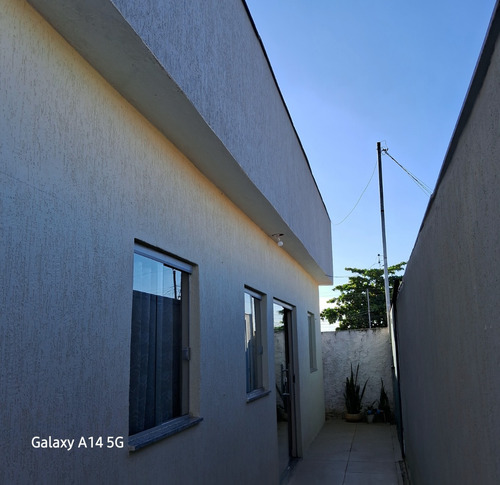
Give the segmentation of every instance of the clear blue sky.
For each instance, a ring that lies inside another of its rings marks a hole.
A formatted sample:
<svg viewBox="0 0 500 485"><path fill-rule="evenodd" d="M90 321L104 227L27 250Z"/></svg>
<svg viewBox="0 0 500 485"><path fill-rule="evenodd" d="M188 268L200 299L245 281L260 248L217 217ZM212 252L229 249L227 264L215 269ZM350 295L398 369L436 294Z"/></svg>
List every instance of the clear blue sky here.
<svg viewBox="0 0 500 485"><path fill-rule="evenodd" d="M344 223L337 225L352 209L369 180L377 161L376 142L384 142L392 156L433 189L467 91L495 4L495 0L247 0L248 6L264 45L280 88L303 146L332 221L335 286L347 281L345 267L365 268L378 265L378 253L382 254L378 181L376 173L356 209ZM429 198L388 156L383 156L384 190L389 265L409 260ZM321 296L333 296L332 287L323 287Z"/></svg>

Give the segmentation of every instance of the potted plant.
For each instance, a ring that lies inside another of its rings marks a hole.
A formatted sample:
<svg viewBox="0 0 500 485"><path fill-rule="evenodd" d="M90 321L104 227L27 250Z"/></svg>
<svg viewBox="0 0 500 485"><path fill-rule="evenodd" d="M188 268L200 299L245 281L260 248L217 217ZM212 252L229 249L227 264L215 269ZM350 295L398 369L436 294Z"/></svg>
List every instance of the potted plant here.
<svg viewBox="0 0 500 485"><path fill-rule="evenodd" d="M373 403L367 406L365 411L366 417L368 423L373 423L374 418L377 413L377 408L375 407L375 403L378 401L373 401Z"/></svg>
<svg viewBox="0 0 500 485"><path fill-rule="evenodd" d="M351 365L351 372L350 379L348 376L346 379L344 396L345 400L346 411L345 420L355 422L360 421L361 415L362 401L368 380L365 383L361 391L358 381L359 363L355 375L353 374L352 363Z"/></svg>
<svg viewBox="0 0 500 485"><path fill-rule="evenodd" d="M384 422L391 421L391 413L389 401L387 394L384 387L384 383L381 378L381 387L379 400L378 411L383 417Z"/></svg>

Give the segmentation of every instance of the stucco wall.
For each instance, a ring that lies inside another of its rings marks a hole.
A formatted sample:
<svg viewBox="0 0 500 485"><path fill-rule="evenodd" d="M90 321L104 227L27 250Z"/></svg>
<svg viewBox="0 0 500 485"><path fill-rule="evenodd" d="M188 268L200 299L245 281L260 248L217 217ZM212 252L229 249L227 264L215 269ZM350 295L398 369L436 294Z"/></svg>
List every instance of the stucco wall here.
<svg viewBox="0 0 500 485"><path fill-rule="evenodd" d="M500 461L498 450L500 431L500 418L497 409L500 398L500 327L498 323L498 294L500 267L500 212L499 195L500 173L500 52L498 43L499 21L497 14L487 45L493 57L486 56L480 65L451 146L454 150L441 176L439 185L408 264L397 303L397 321L399 336L400 375L404 432L407 464L414 485L437 483L445 485L482 483L495 484L500 482Z"/></svg>
<svg viewBox="0 0 500 485"><path fill-rule="evenodd" d="M48 20L124 97L164 133L205 175L270 236L275 233L284 233L284 249L322 284L331 284L332 263L330 221L304 153L244 3L240 0L207 1L195 0L189 2L120 0L29 0Z"/></svg>
<svg viewBox="0 0 500 485"><path fill-rule="evenodd" d="M394 410L392 382L392 361L391 344L389 338L389 332L387 328L379 329L354 330L344 331L322 332L322 339L323 365L325 385L325 404L326 412L336 415L341 415L345 412L344 393L346 377L350 377L351 363L355 372L359 363L359 370L358 381L362 387L368 378L368 381L363 401L365 406L379 399L381 384L380 379L383 379L385 389L390 401L391 409Z"/></svg>
<svg viewBox="0 0 500 485"><path fill-rule="evenodd" d="M193 0L189 2L144 0L137 2L133 0L114 0L115 4L183 90L259 189L282 215L293 231L297 232L310 252L325 270L331 267L331 251L322 242L330 238L330 226L325 223L326 211L293 126L245 8L244 1L226 0ZM306 215L311 212L318 215L312 220ZM300 193L307 193L308 197L302 197Z"/></svg>
<svg viewBox="0 0 500 485"><path fill-rule="evenodd" d="M296 318L297 365L300 449L305 448L319 430L324 418L322 371L309 373L307 311L319 315L316 281L192 165L161 133L137 112L25 2L2 0L0 22L0 161L1 266L0 277L0 339L2 459L0 483L164 483L167 476L169 483L276 483L278 478L273 361L272 297L295 304ZM137 238L194 263L191 337L191 411L205 419L199 425L131 455L126 448L63 451L32 449L31 437L127 436L133 250ZM272 394L251 403L246 403L243 310L243 285L248 285L267 295L266 380ZM319 320L316 339L320 345Z"/></svg>

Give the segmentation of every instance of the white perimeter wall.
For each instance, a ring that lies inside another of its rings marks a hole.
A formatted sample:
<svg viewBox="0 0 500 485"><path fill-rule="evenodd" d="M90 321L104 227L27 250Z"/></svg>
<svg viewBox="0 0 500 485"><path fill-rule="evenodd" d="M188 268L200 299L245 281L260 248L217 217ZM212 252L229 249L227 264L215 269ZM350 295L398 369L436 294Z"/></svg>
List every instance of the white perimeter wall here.
<svg viewBox="0 0 500 485"><path fill-rule="evenodd" d="M355 373L359 363L359 369L358 382L363 386L366 380L368 380L363 402L365 406L379 399L381 384L380 378L384 380L384 387L389 398L392 412L394 410L392 380L392 354L388 328L374 329L322 332L323 358L323 365L325 384L325 404L326 412L336 415L341 415L345 412L344 393L346 377L350 377L351 362Z"/></svg>
<svg viewBox="0 0 500 485"><path fill-rule="evenodd" d="M31 7L19 0L1 1L0 25L0 212L2 227L0 234L0 339L2 460L0 483L166 483L203 483L276 484L278 475L273 360L272 297L276 297L296 306L297 365L300 449L307 447L324 421L323 371L309 372L307 311L319 315L317 283L185 159L182 154L105 82ZM130 455L127 448L110 450L38 450L31 447L32 436L78 439L82 436L128 436L129 361L134 238L148 242L197 265L193 278L191 410L205 419L200 425ZM248 285L267 295L267 382L272 394L250 404L246 403L243 305L243 285ZM317 345L320 349L319 318L317 319Z"/></svg>

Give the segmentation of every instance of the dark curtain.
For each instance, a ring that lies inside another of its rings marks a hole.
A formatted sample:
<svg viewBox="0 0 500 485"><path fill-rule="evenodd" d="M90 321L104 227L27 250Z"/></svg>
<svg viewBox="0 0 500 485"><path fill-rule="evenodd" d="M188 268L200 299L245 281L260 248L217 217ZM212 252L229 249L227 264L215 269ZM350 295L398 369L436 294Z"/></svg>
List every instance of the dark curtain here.
<svg viewBox="0 0 500 485"><path fill-rule="evenodd" d="M181 301L137 291L133 291L133 298L131 348L131 360L129 410L129 434L132 435L160 424L181 414Z"/></svg>

